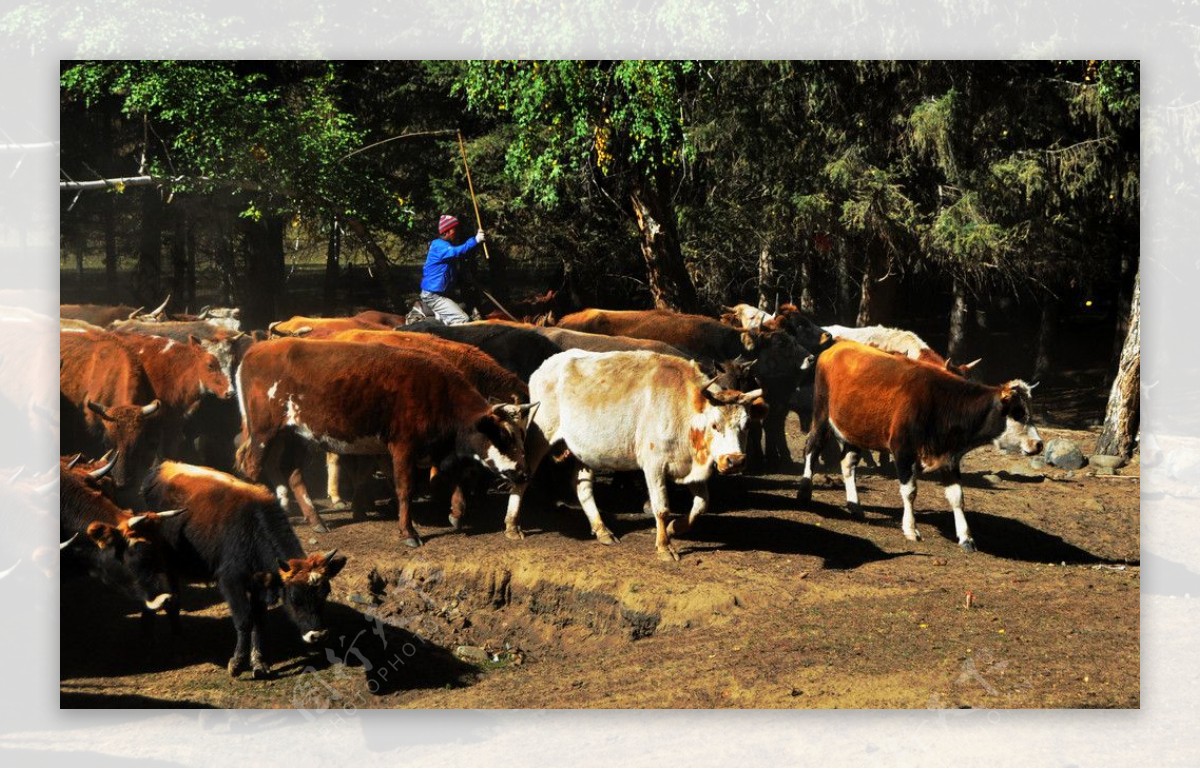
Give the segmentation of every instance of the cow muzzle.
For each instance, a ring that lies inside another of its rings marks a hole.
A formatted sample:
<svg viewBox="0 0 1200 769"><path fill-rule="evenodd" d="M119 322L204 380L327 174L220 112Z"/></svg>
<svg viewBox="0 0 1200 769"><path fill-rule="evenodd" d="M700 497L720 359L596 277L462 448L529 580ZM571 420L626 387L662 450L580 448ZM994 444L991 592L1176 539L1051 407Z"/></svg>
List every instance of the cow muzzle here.
<svg viewBox="0 0 1200 769"><path fill-rule="evenodd" d="M500 473L502 478L506 481L514 485L527 483L528 479L528 476L526 472L518 469L506 470Z"/></svg>
<svg viewBox="0 0 1200 769"><path fill-rule="evenodd" d="M1021 448L1023 453L1028 456L1038 455L1044 450L1043 442L1039 438L1022 441Z"/></svg>
<svg viewBox="0 0 1200 769"><path fill-rule="evenodd" d="M320 642L326 635L326 630L310 630L302 634L302 640L308 644L315 644Z"/></svg>
<svg viewBox="0 0 1200 769"><path fill-rule="evenodd" d="M716 465L717 469L720 474L733 474L741 472L744 469L746 458L743 453L719 455L716 459Z"/></svg>

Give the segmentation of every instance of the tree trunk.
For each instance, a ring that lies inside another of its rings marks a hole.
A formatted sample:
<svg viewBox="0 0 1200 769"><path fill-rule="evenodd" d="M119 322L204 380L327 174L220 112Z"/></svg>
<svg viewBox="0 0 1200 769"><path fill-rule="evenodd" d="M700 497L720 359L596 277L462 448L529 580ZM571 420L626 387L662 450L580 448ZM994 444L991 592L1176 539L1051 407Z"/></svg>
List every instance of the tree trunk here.
<svg viewBox="0 0 1200 769"><path fill-rule="evenodd" d="M962 362L965 358L965 340L968 315L968 307L965 283L959 279L953 279L952 300L949 331L947 345L947 357Z"/></svg>
<svg viewBox="0 0 1200 769"><path fill-rule="evenodd" d="M861 298L856 323L858 327L880 324L887 324L892 318L898 281L896 277L889 274L890 259L883 243L873 240L868 246L868 262L863 277Z"/></svg>
<svg viewBox="0 0 1200 769"><path fill-rule="evenodd" d="M674 210L670 202L661 192L661 185L657 185L651 180L641 180L635 184L630 194L633 213L641 236L641 250L647 266L650 291L655 307L684 312L695 312L699 310L699 301L695 286L686 268L677 234Z"/></svg>
<svg viewBox="0 0 1200 769"><path fill-rule="evenodd" d="M1126 341L1129 328L1132 303L1132 296L1135 277L1132 273L1136 261L1130 257L1128 251L1124 251L1120 257L1118 291L1116 306L1117 319L1113 342L1112 363L1118 366Z"/></svg>
<svg viewBox="0 0 1200 769"><path fill-rule="evenodd" d="M103 207L103 222L105 253L105 281L107 301L114 304L119 304L121 300L118 296L118 256L116 238L116 196L111 194Z"/></svg>
<svg viewBox="0 0 1200 769"><path fill-rule="evenodd" d="M234 241L236 228L231 226L232 216L228 211L222 211L218 219L216 241L216 262L220 280L220 303L225 306L232 306L239 299L234 290L236 276L236 262L234 254Z"/></svg>
<svg viewBox="0 0 1200 769"><path fill-rule="evenodd" d="M185 236L186 264L186 300L189 307L194 311L198 309L196 292L197 288L196 274L197 258L197 238L195 217L188 217Z"/></svg>
<svg viewBox="0 0 1200 769"><path fill-rule="evenodd" d="M264 328L271 322L282 318L280 299L282 292L283 264L283 244L284 222L281 216L269 216L258 222L247 222L246 227L246 278L249 288L244 297L244 326L251 328Z"/></svg>
<svg viewBox="0 0 1200 769"><path fill-rule="evenodd" d="M187 304L187 262L186 241L187 215L181 204L175 203L170 210L171 226L172 232L170 246L170 254L172 273L170 293L176 304Z"/></svg>
<svg viewBox="0 0 1200 769"><path fill-rule="evenodd" d="M1127 332L1115 379L1111 389L1103 428L1097 442L1097 453L1122 456L1128 458L1132 453L1140 422L1140 273L1135 279Z"/></svg>
<svg viewBox="0 0 1200 769"><path fill-rule="evenodd" d="M372 263L377 277L381 283L390 306L386 309L395 312L406 312L405 291L396 285L396 280L387 256L366 227L359 219L349 218L344 222L362 242L372 259ZM407 291L415 296L419 291L419 286L412 286Z"/></svg>
<svg viewBox="0 0 1200 769"><path fill-rule="evenodd" d="M837 264L838 300L838 307L835 315L841 323L853 323L854 318L852 314L856 308L854 293L855 283L854 276L856 272L851 255L848 249L842 247Z"/></svg>
<svg viewBox="0 0 1200 769"><path fill-rule="evenodd" d="M330 228L327 245L327 253L323 291L323 305L326 315L335 315L337 300L337 285L340 268L339 266L341 247L340 217L335 213L330 219Z"/></svg>
<svg viewBox="0 0 1200 769"><path fill-rule="evenodd" d="M1035 381L1040 381L1050 369L1051 361L1050 351L1053 344L1057 324L1059 301L1056 296L1046 295L1041 307L1037 344L1032 376Z"/></svg>
<svg viewBox="0 0 1200 769"><path fill-rule="evenodd" d="M761 246L758 262L758 298L757 305L759 309L771 312L776 310L775 302L778 290L773 258L769 241L764 240Z"/></svg>
<svg viewBox="0 0 1200 769"><path fill-rule="evenodd" d="M149 187L144 190L142 197L142 217L138 259L134 288L138 302L151 307L157 306L163 299L161 287L162 260L162 203L159 190L155 187Z"/></svg>
<svg viewBox="0 0 1200 769"><path fill-rule="evenodd" d="M805 251L799 258L799 272L800 292L798 300L798 307L801 311L810 315L815 314L815 296L813 291L814 279L814 262L811 254Z"/></svg>

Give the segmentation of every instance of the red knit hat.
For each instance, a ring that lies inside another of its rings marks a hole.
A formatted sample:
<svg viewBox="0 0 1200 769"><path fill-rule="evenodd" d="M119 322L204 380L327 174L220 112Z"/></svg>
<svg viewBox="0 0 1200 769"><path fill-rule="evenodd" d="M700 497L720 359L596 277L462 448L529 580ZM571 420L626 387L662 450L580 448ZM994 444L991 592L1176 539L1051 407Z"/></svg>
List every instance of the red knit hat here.
<svg viewBox="0 0 1200 769"><path fill-rule="evenodd" d="M459 222L454 216L446 215L442 215L439 220L438 229L439 235L443 235L450 230L458 226Z"/></svg>

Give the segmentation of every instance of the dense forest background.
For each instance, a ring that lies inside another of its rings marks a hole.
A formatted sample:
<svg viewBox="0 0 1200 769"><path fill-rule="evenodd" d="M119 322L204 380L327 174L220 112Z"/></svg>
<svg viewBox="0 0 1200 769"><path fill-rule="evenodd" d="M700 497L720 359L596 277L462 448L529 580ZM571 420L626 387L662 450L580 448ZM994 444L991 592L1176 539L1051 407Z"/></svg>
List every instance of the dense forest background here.
<svg viewBox="0 0 1200 769"><path fill-rule="evenodd" d="M62 300L156 305L170 292L173 306L239 305L250 328L296 313L336 314L364 307L402 310L415 298L421 262L440 213L454 213L472 233L474 216L458 136L463 138L490 254L472 259L475 278L503 303L554 289L564 305L618 308L655 306L712 313L722 304L794 302L824 323L882 323L913 328L952 356L976 356L984 339L1000 333L1024 355L1019 376L1047 374L1059 334L1085 329L1087 352L1114 376L1136 293L1139 232L1139 70L1136 61L859 61L855 62L645 61L64 62L61 67Z"/></svg>

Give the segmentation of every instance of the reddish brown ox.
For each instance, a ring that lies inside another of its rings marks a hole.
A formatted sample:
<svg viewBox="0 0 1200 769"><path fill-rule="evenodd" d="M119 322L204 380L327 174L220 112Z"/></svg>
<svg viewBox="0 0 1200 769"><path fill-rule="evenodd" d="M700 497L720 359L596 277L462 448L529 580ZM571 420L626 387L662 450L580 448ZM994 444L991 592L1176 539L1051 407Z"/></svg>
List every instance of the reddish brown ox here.
<svg viewBox="0 0 1200 769"><path fill-rule="evenodd" d="M160 432L150 421L158 419L160 404L138 360L115 336L104 332L61 332L60 337L60 390L63 412L61 446L63 452L79 451L94 457L108 449L118 449L117 461L112 471L113 479L118 487L124 487L133 471L139 472L148 466L157 448Z"/></svg>
<svg viewBox="0 0 1200 769"><path fill-rule="evenodd" d="M163 525L162 538L170 547L171 566L178 578L189 582L216 583L228 605L237 633L236 647L227 667L232 676L250 668L256 678L269 675L260 644L264 617L269 606L281 601L305 643L315 643L324 637L323 607L330 592L329 584L347 562L335 552L306 554L280 505L268 489L204 467L166 461L148 473L143 489L145 497L155 504L185 507L188 515Z"/></svg>
<svg viewBox="0 0 1200 769"><path fill-rule="evenodd" d="M656 340L666 343L689 355L710 362L731 360L752 351L754 347L753 337L739 329L734 329L708 317L661 310L619 311L596 309L586 309L562 318L556 327L582 332Z"/></svg>
<svg viewBox="0 0 1200 769"><path fill-rule="evenodd" d="M394 327L352 317L323 318L302 316L294 316L288 320L271 323L268 327L268 336L273 337L285 337L306 336L318 331L326 333L349 330L390 330Z"/></svg>
<svg viewBox="0 0 1200 769"><path fill-rule="evenodd" d="M238 453L242 471L256 481L267 467L276 465L289 437L297 436L315 443L326 451L343 454L391 456L401 530L409 547L420 546L420 539L410 519L412 476L417 463L425 459L447 472L461 462L475 460L510 483L526 481L523 445L528 406L490 405L457 370L429 356L377 345L335 341L282 339L258 343L248 351L238 371L238 392L245 425L245 440Z"/></svg>
<svg viewBox="0 0 1200 769"><path fill-rule="evenodd" d="M528 387L519 377L500 366L493 358L473 346L424 334L363 330L336 332L326 338L339 341L380 344L417 353L435 355L447 364L458 369L476 390L487 399L498 402L519 403L528 401ZM331 502L336 506L341 503L338 485L338 462L335 453L327 457L328 481L328 492ZM460 527L465 505L465 497L461 485L455 483L451 501L450 523L456 530ZM357 493L352 506L357 516L365 509L365 501ZM305 511L306 519L317 515L314 509L311 513ZM356 490L363 488L365 484L355 481ZM298 502L305 499L305 494L296 494Z"/></svg>
<svg viewBox="0 0 1200 769"><path fill-rule="evenodd" d="M230 398L232 392L230 380L222 370L217 358L205 350L194 337L182 343L170 338L133 333L118 333L113 336L132 354L136 356L156 396L162 403L162 415L159 421L162 437L159 446L159 456L177 457L184 438L184 425L193 412L198 408L204 395L210 394L222 399Z"/></svg>
<svg viewBox="0 0 1200 769"><path fill-rule="evenodd" d="M80 320L101 328L106 327L115 321L128 319L137 315L143 308L123 305L69 304L60 304L60 318Z"/></svg>
<svg viewBox="0 0 1200 769"><path fill-rule="evenodd" d="M1017 379L992 387L963 379L940 368L843 339L819 356L814 391L814 422L806 445L804 473L797 496L806 503L812 496L812 459L831 432L842 448L842 469L848 507L853 515L861 515L855 482L855 467L863 450L888 450L894 458L904 507L902 529L907 539L919 540L913 509L917 477L921 471L941 469L945 495L952 508L958 542L965 551L976 549L964 516L960 464L965 453L997 439L1012 445L1019 445L1026 455L1041 453L1042 441L1032 422L1030 385Z"/></svg>
<svg viewBox="0 0 1200 769"><path fill-rule="evenodd" d="M392 329L398 326L402 326L406 323L406 319L404 315L382 311L374 310L365 310L355 314L352 318L356 320L385 327Z"/></svg>

